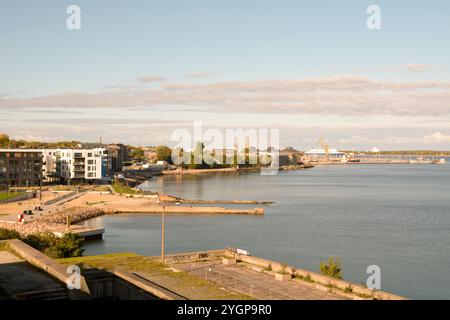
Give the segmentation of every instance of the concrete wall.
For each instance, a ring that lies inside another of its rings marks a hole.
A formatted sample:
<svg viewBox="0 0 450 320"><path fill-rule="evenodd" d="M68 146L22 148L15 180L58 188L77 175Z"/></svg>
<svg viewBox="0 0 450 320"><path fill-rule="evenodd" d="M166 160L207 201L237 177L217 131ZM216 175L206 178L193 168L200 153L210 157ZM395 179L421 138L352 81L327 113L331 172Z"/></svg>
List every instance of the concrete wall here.
<svg viewBox="0 0 450 320"><path fill-rule="evenodd" d="M212 259L224 256L225 254L225 250L208 250L210 251L205 251L185 253L166 255L165 258L165 263L170 264L175 263L179 263L191 261L197 261L207 259ZM158 259L161 257L155 256L151 258Z"/></svg>
<svg viewBox="0 0 450 320"><path fill-rule="evenodd" d="M130 282L119 277L105 270L101 270L94 268L83 269L83 274L86 279L90 289L92 299L107 300L115 299L122 300L162 300L162 298L143 289Z"/></svg>

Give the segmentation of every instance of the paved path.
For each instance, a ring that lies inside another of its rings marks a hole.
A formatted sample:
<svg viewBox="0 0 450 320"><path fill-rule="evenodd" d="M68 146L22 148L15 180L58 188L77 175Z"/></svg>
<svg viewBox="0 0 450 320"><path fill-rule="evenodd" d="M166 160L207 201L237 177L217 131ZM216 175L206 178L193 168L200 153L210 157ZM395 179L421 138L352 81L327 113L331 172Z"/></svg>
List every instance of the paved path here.
<svg viewBox="0 0 450 320"><path fill-rule="evenodd" d="M218 260L213 261L177 264L173 265L176 268L193 274L197 276L219 284L233 291L251 296L257 299L280 300L343 300L343 297L319 289L312 285L305 284L294 281L286 281L282 282L275 279L274 275L256 271L242 265L224 265Z"/></svg>

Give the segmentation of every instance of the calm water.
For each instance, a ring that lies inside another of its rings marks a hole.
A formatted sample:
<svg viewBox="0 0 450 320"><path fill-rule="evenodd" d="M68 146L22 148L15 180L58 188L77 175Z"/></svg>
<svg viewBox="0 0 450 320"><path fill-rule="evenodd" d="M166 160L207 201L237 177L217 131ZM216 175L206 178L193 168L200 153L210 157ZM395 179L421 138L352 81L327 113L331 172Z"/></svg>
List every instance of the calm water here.
<svg viewBox="0 0 450 320"><path fill-rule="evenodd" d="M262 217L248 216L170 216L166 218L167 252L181 252L205 249L216 249L232 246L247 249L254 255L272 259L315 271L319 270L319 263L331 256L338 256L342 258L344 278L357 283L365 283L367 266L374 264L381 266L383 290L417 299L450 298L450 165L440 165L365 165L320 167L308 170L281 172L275 176L262 176L258 174L198 176L169 176L157 178L146 184L149 189L192 199L235 199L271 200L277 203L266 208L266 214ZM104 226L107 230L104 240L90 243L86 246L87 254L127 251L148 255L158 255L160 251L160 216L108 216L89 221L91 225Z"/></svg>

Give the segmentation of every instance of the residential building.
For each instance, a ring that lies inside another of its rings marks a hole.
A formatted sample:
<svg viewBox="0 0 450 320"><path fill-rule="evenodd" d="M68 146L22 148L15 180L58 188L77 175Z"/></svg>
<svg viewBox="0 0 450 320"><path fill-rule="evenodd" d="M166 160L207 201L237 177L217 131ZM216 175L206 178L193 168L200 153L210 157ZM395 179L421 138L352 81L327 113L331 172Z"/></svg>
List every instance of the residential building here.
<svg viewBox="0 0 450 320"><path fill-rule="evenodd" d="M40 186L42 182L42 154L40 150L9 149L0 149L0 189L8 189L12 187Z"/></svg>
<svg viewBox="0 0 450 320"><path fill-rule="evenodd" d="M116 173L122 171L122 169L125 164L129 159L129 148L126 146L122 144L110 144L106 147L111 157L111 167L112 173Z"/></svg>
<svg viewBox="0 0 450 320"><path fill-rule="evenodd" d="M92 183L96 181L109 180L111 173L111 157L108 151L104 148L95 148L91 149L48 149L42 150L43 158L43 170L44 176L47 181L58 181L62 183Z"/></svg>

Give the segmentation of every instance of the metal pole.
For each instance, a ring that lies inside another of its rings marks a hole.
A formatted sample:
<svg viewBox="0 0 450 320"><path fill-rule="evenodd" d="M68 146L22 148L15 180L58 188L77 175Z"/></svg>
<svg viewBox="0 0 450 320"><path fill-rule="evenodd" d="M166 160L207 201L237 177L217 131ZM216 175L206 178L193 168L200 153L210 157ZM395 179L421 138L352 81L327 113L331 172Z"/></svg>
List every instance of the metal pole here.
<svg viewBox="0 0 450 320"><path fill-rule="evenodd" d="M26 181L27 186L28 200L28 213L31 209L31 205L30 202L31 194L28 189L29 187L29 180Z"/></svg>
<svg viewBox="0 0 450 320"><path fill-rule="evenodd" d="M163 206L162 217L162 231L161 248L161 261L164 265L165 251L165 206Z"/></svg>

